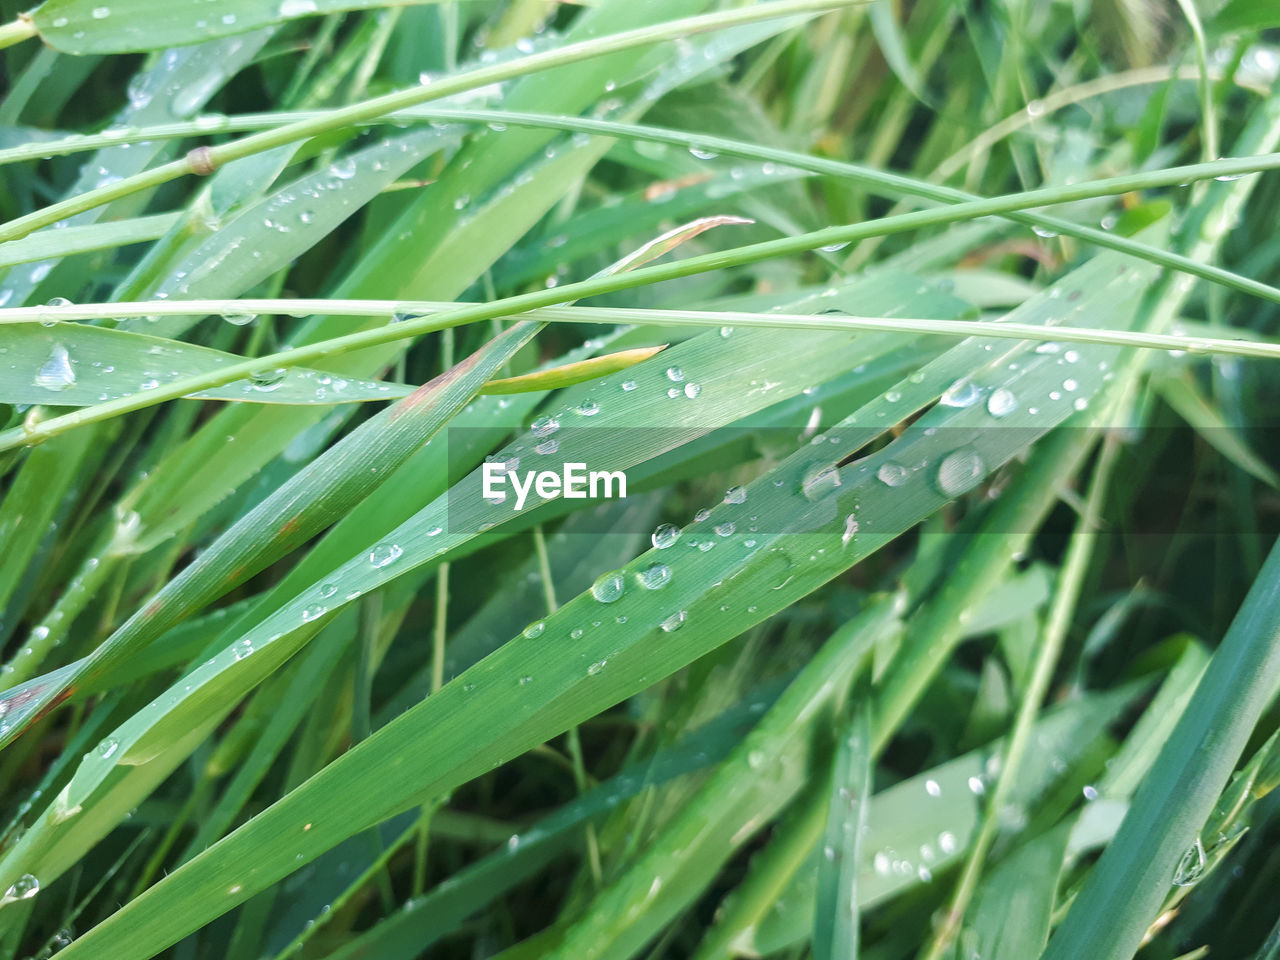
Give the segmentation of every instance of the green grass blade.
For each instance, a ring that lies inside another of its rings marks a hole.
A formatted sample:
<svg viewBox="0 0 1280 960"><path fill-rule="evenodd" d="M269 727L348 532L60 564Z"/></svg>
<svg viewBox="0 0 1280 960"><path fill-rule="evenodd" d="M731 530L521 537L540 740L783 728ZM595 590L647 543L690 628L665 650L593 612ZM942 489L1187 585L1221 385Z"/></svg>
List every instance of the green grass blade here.
<svg viewBox="0 0 1280 960"><path fill-rule="evenodd" d="M1117 836L1107 847L1045 951L1046 960L1086 955L1127 960L1136 951L1167 893L1181 861L1193 847L1264 708L1274 693L1274 678L1280 674L1280 547L1275 547L1205 672L1187 708L1138 791Z"/></svg>

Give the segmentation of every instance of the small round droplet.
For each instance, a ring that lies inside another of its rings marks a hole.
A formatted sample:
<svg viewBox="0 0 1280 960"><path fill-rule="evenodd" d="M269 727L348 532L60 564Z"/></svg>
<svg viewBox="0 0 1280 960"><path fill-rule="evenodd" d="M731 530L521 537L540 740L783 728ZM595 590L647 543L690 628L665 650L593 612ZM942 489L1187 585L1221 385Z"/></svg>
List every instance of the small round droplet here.
<svg viewBox="0 0 1280 960"><path fill-rule="evenodd" d="M96 755L102 759L108 759L116 753L119 747L119 741L113 738L109 737L99 742L95 750Z"/></svg>
<svg viewBox="0 0 1280 960"><path fill-rule="evenodd" d="M625 586L624 576L619 571L611 571L597 578L591 588L591 593L596 600L603 603L611 603L616 601L622 596Z"/></svg>
<svg viewBox="0 0 1280 960"><path fill-rule="evenodd" d="M690 382L685 384L683 391L684 395L690 399L694 399L698 397L701 391L701 386L696 383Z"/></svg>
<svg viewBox="0 0 1280 960"><path fill-rule="evenodd" d="M600 409L599 404L590 399L585 399L576 406L575 411L579 415L587 417L593 416L599 413Z"/></svg>
<svg viewBox="0 0 1280 960"><path fill-rule="evenodd" d="M625 392L629 392L634 390L638 387L636 381L632 380L626 380L621 385L621 389Z"/></svg>
<svg viewBox="0 0 1280 960"><path fill-rule="evenodd" d="M525 628L522 635L528 639L534 639L538 637L544 632L545 626L545 621L539 620L531 623Z"/></svg>
<svg viewBox="0 0 1280 960"><path fill-rule="evenodd" d="M673 382L681 382L686 378L680 367L676 366L672 366L666 369L666 376Z"/></svg>

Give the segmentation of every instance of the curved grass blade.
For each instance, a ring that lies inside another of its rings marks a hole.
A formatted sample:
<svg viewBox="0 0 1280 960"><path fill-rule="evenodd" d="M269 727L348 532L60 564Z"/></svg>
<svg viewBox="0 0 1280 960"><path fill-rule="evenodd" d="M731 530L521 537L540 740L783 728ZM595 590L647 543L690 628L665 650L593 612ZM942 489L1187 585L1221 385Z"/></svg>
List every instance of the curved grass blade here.
<svg viewBox="0 0 1280 960"><path fill-rule="evenodd" d="M9 742L40 712L70 694L83 676L104 673L199 608L344 515L427 440L469 401L477 389L536 333L539 325L527 322L513 326L472 357L361 426L254 508L178 575L58 685L39 684L16 688L0 696L4 724L0 734L0 746Z"/></svg>
<svg viewBox="0 0 1280 960"><path fill-rule="evenodd" d="M1180 863L1198 840L1199 832L1212 811L1263 710L1275 692L1275 678L1280 675L1280 548L1277 544L1272 551L1150 773L1139 788L1118 833L1095 866L1043 955L1049 960L1085 955L1126 960L1136 951L1171 886Z"/></svg>
<svg viewBox="0 0 1280 960"><path fill-rule="evenodd" d="M858 871L865 858L862 854L863 835L866 829L873 771L870 714L864 702L857 706L842 729L837 748L821 864L819 868L817 903L812 947L815 960L838 960L858 957L860 916L857 880Z"/></svg>
<svg viewBox="0 0 1280 960"><path fill-rule="evenodd" d="M877 641L900 626L901 598L879 597L828 639L756 727L743 740L663 832L628 869L595 897L591 909L568 929L547 958L619 958L632 957L703 890L738 847L773 818L806 782L811 767L820 766L828 731L852 681Z"/></svg>
<svg viewBox="0 0 1280 960"><path fill-rule="evenodd" d="M973 445L981 467L963 475L979 479L1072 413L1071 400L1023 407L1019 430L991 429L986 404L934 407L883 452L842 469L832 484L829 466L942 393L954 370L972 370L974 355L987 358L986 374L1006 389L1023 390L1061 376L1061 357L1017 350L1018 370L1006 370L1007 357L989 356L978 343L940 359L932 375L902 382L900 393L869 405L842 426L840 443L825 450L809 447L710 513L707 528L733 519L752 543L739 553L731 539L719 550L660 558L672 568L663 590L626 589L611 608L613 622L575 638L570 657L552 639L566 636L601 605L590 592L565 604L547 623L517 638L354 748L258 817L173 873L82 940L80 950L109 951L115 924L130 924L130 951L156 950L191 927L196 917L177 918L162 905L168 896L189 897L211 919L348 836L434 797L624 698L798 599L937 509L959 492L948 480L938 489L927 477L960 446ZM820 364L839 366L838 341L819 337L802 345L754 339L748 331L732 359L696 339L670 348L663 361L701 375L700 402L673 407L665 391L670 375L654 370L635 393L635 409L619 408L625 423L664 417L677 430L695 437L719 410L741 416L743 397L714 390L723 375L745 381L793 369L768 389L757 379L756 398L775 390L778 398L824 376ZM231 674L270 671L305 639L306 612L325 591L318 583L245 636L253 655L237 661L231 648L186 676L160 726L141 715L119 732L123 759L148 760L201 712L201 702L223 702L226 687L244 688ZM478 497L479 474L471 474L447 516L443 502L427 509L368 551L329 575L348 601L471 539L480 527L510 519L512 512ZM1121 314L1141 287L1104 255L1025 308L1061 316L1064 291L1079 289L1065 309L1101 317ZM1094 348L1092 359L1078 358L1076 396L1088 396L1102 386L1106 348ZM646 455L633 444L613 444L582 453L602 467L626 467ZM358 810L330 783L361 782L376 776L382 787L374 803L362 796ZM630 563L617 575L625 585L660 559L652 553ZM878 477L885 463L903 464L911 483L887 484ZM848 539L848 514L875 516L872 527ZM466 745L451 740L434 719L442 711L452 717L448 730L466 732ZM528 454L535 438L521 438L501 458ZM259 843L263 833L290 838L286 845ZM750 534L748 515L759 516L760 533ZM316 828L297 832L298 812ZM503 711L488 710L493 695L502 697ZM995 388L975 376L979 396ZM561 457L577 456L566 435ZM814 468L829 481L813 486ZM661 642L680 629L680 643ZM724 374L712 374L714 364L728 364ZM751 357L764 350L758 369Z"/></svg>
<svg viewBox="0 0 1280 960"><path fill-rule="evenodd" d="M668 346L664 344L656 347L640 347L587 359L515 377L490 380L482 387L480 393L484 395L503 395L555 389L571 386L627 369L656 355Z"/></svg>
<svg viewBox="0 0 1280 960"><path fill-rule="evenodd" d="M0 383L0 402L19 404L53 403L62 406L82 406L152 390L171 381L217 369L221 365L241 362L246 358L207 347L122 330L79 324L24 324L5 327L5 359L10 372ZM404 397L415 389L409 386L348 378L306 368L263 368L256 377L191 395L194 399L213 399L256 403L321 404L376 401Z"/></svg>
<svg viewBox="0 0 1280 960"><path fill-rule="evenodd" d="M106 5L98 0L47 0L24 16L44 43L62 52L76 55L137 53L203 42L215 37L238 34L304 17L401 5L434 3L442 0L285 0L280 3L265 3L252 0L220 0L216 8L210 8L204 0L114 0Z"/></svg>

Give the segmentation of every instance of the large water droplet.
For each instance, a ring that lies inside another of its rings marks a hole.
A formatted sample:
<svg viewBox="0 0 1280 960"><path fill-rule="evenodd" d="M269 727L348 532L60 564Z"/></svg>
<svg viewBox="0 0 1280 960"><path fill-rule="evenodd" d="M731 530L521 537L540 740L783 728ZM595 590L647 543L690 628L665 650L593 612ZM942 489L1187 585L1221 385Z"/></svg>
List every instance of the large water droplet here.
<svg viewBox="0 0 1280 960"><path fill-rule="evenodd" d="M66 347L60 344L55 344L52 348L51 354L38 371L34 379L35 385L52 391L63 391L74 385L77 380Z"/></svg>
<svg viewBox="0 0 1280 960"><path fill-rule="evenodd" d="M962 379L954 383L943 392L939 401L942 405L955 408L964 408L973 405L979 398L981 394L980 388L968 379Z"/></svg>
<svg viewBox="0 0 1280 960"><path fill-rule="evenodd" d="M680 528L670 523L665 523L658 526L651 536L651 542L656 549L665 549L670 547L678 541L682 532Z"/></svg>
<svg viewBox="0 0 1280 960"><path fill-rule="evenodd" d="M33 874L24 874L8 888L4 896L3 901L13 901L30 899L36 896L40 890L39 880Z"/></svg>
<svg viewBox="0 0 1280 960"><path fill-rule="evenodd" d="M665 587L670 581L672 575L670 567L661 563L655 563L637 573L637 579L641 586L646 589L653 590Z"/></svg>
<svg viewBox="0 0 1280 960"><path fill-rule="evenodd" d="M554 417L546 416L535 419L531 425L530 429L534 437L541 438L548 437L555 433L560 427L559 421Z"/></svg>
<svg viewBox="0 0 1280 960"><path fill-rule="evenodd" d="M998 388L989 397L987 403L987 410L990 415L997 418L1004 418L1013 412L1017 407L1017 398L1013 392L1005 388Z"/></svg>
<svg viewBox="0 0 1280 960"><path fill-rule="evenodd" d="M841 485L841 477L838 469L833 464L814 464L807 468L802 479L801 492L806 499L817 500Z"/></svg>
<svg viewBox="0 0 1280 960"><path fill-rule="evenodd" d="M747 498L747 492L744 486L736 485L727 490L723 499L723 502L731 504L741 504L745 502Z"/></svg>
<svg viewBox="0 0 1280 960"><path fill-rule="evenodd" d="M964 447L950 453L943 459L938 468L937 481L939 489L945 496L952 497L958 496L975 487L985 474L985 466L978 451L972 447Z"/></svg>
<svg viewBox="0 0 1280 960"><path fill-rule="evenodd" d="M625 586L623 575L617 571L612 571L602 575L593 583L591 590L593 597L598 601L604 603L613 603L622 596Z"/></svg>
<svg viewBox="0 0 1280 960"><path fill-rule="evenodd" d="M99 742L95 750L96 755L102 759L108 759L116 753L119 747L119 741L113 738L109 737Z"/></svg>
<svg viewBox="0 0 1280 960"><path fill-rule="evenodd" d="M1183 886L1189 886L1194 884L1202 877L1207 865L1206 854L1201 840L1197 837L1194 845L1185 852L1177 867L1172 881L1174 885Z"/></svg>
<svg viewBox="0 0 1280 960"><path fill-rule="evenodd" d="M279 388L283 383L287 373L286 368L274 368L252 372L250 376L251 385L253 389L262 392L270 392Z"/></svg>
<svg viewBox="0 0 1280 960"><path fill-rule="evenodd" d="M545 621L539 620L531 623L524 629L523 636L528 639L535 639L543 633L545 628Z"/></svg>
<svg viewBox="0 0 1280 960"><path fill-rule="evenodd" d="M890 487L899 487L909 479L910 471L903 465L895 461L889 460L881 464L877 472L877 476L880 481Z"/></svg>
<svg viewBox="0 0 1280 960"><path fill-rule="evenodd" d="M399 545L394 543L383 543L370 550L369 561L375 568L382 568L394 562L402 555L403 551Z"/></svg>

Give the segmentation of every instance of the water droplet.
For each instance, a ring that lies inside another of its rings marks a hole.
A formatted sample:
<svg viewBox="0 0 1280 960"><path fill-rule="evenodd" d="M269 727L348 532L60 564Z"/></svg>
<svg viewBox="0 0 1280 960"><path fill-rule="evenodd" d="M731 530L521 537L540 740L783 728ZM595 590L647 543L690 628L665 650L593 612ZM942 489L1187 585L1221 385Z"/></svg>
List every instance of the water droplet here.
<svg viewBox="0 0 1280 960"><path fill-rule="evenodd" d="M666 369L666 376L673 382L682 382L686 377L680 367L676 366L672 366Z"/></svg>
<svg viewBox="0 0 1280 960"><path fill-rule="evenodd" d="M539 620L531 623L525 628L522 635L528 639L534 639L538 637L544 632L545 626L545 621Z"/></svg>
<svg viewBox="0 0 1280 960"><path fill-rule="evenodd" d="M706 160L716 159L718 154L692 144L688 149L690 154L697 159Z"/></svg>
<svg viewBox="0 0 1280 960"><path fill-rule="evenodd" d="M696 383L690 382L685 384L683 392L686 397L690 399L694 399L701 393L701 386Z"/></svg>
<svg viewBox="0 0 1280 960"><path fill-rule="evenodd" d="M116 753L119 747L119 741L113 738L109 737L99 742L95 750L96 755L102 759L109 759Z"/></svg>
<svg viewBox="0 0 1280 960"><path fill-rule="evenodd" d="M1038 225L1033 225L1032 229L1035 234L1041 238L1050 239L1056 238L1059 234L1055 231Z"/></svg>
<svg viewBox="0 0 1280 960"><path fill-rule="evenodd" d="M1090 802L1099 798L1099 792L1093 785L1086 785L1082 791L1085 800Z"/></svg>
<svg viewBox="0 0 1280 960"><path fill-rule="evenodd" d="M925 785L926 791L930 797L941 797L941 788L937 781L932 779L927 779Z"/></svg>
<svg viewBox="0 0 1280 960"><path fill-rule="evenodd" d="M284 18L289 18L307 15L317 11L317 5L315 0L283 0L279 8L279 15Z"/></svg>
<svg viewBox="0 0 1280 960"><path fill-rule="evenodd" d="M658 549L667 549L676 543L680 537L682 532L680 528L671 523L665 523L658 526L651 536L652 545Z"/></svg>
<svg viewBox="0 0 1280 960"><path fill-rule="evenodd" d="M111 12L109 8L105 6L93 8L92 13L93 19L100 20L108 18Z"/></svg>
<svg viewBox="0 0 1280 960"><path fill-rule="evenodd" d="M303 622L310 622L316 620L326 612L328 608L320 604L313 604L304 608L302 612L302 618Z"/></svg>
<svg viewBox="0 0 1280 960"><path fill-rule="evenodd" d="M732 535L736 528L733 522L730 521L716 525L713 529L715 533L721 537L727 537Z"/></svg>
<svg viewBox="0 0 1280 960"><path fill-rule="evenodd" d="M804 474L801 485L801 492L806 499L813 501L821 498L841 485L841 477L838 469L833 464L814 464L807 468Z"/></svg>
<svg viewBox="0 0 1280 960"><path fill-rule="evenodd" d="M1005 388L997 388L989 397L987 403L987 410L990 415L997 418L1004 418L1013 412L1017 407L1017 398L1013 392Z"/></svg>
<svg viewBox="0 0 1280 960"><path fill-rule="evenodd" d="M847 546L850 541L854 538L859 528L859 523L855 515L852 513L846 516L845 525L842 535L842 546Z"/></svg>
<svg viewBox="0 0 1280 960"><path fill-rule="evenodd" d="M944 406L956 408L965 408L971 406L980 398L981 392L980 388L968 379L962 379L952 384L941 396L939 402Z"/></svg>
<svg viewBox="0 0 1280 960"><path fill-rule="evenodd" d="M541 438L547 437L553 434L559 429L560 425L557 418L548 416L536 418L531 425L530 429L534 437Z"/></svg>
<svg viewBox="0 0 1280 960"><path fill-rule="evenodd" d="M624 592L625 584L623 575L617 571L611 571L600 576L593 584L591 588L591 593L596 600L603 603L612 603L619 599Z"/></svg>
<svg viewBox="0 0 1280 960"><path fill-rule="evenodd" d="M50 355L37 373L34 380L35 385L52 391L63 391L73 386L77 381L66 346L55 344L52 348Z"/></svg>
<svg viewBox="0 0 1280 960"><path fill-rule="evenodd" d="M723 338L727 338L731 336L733 332L733 327L729 326L721 326L719 332L720 336Z"/></svg>
<svg viewBox="0 0 1280 960"><path fill-rule="evenodd" d="M606 666L607 660L600 660L590 665L587 670L587 676L595 676Z"/></svg>
<svg viewBox="0 0 1280 960"><path fill-rule="evenodd" d="M947 497L956 497L975 487L985 474L985 466L978 451L972 447L964 447L949 454L944 458L939 466L937 477L938 488Z"/></svg>
<svg viewBox="0 0 1280 960"><path fill-rule="evenodd" d="M634 380L626 380L621 385L621 389L625 392L629 392L634 390L638 387Z"/></svg>
<svg viewBox="0 0 1280 960"><path fill-rule="evenodd" d="M741 504L745 502L747 498L747 492L744 486L736 485L729 488L724 495L723 502L730 504ZM705 517L699 517L698 519L705 519Z"/></svg>
<svg viewBox="0 0 1280 960"><path fill-rule="evenodd" d="M669 633L674 632L682 628L687 619L687 612L683 610L679 610L667 617L661 624L661 629L665 632Z"/></svg>
<svg viewBox="0 0 1280 960"><path fill-rule="evenodd" d="M579 415L588 417L596 415L600 409L599 404L590 399L585 399L576 406L575 411Z"/></svg>
<svg viewBox="0 0 1280 960"><path fill-rule="evenodd" d="M888 460L881 464L877 472L877 477L881 482L890 487L899 487L909 479L910 471L904 466L896 461Z"/></svg>
<svg viewBox="0 0 1280 960"><path fill-rule="evenodd" d="M276 390L282 385L287 373L286 368L274 368L266 370L255 371L250 376L251 385L254 390L265 392L270 392Z"/></svg>
<svg viewBox="0 0 1280 960"><path fill-rule="evenodd" d="M223 314L223 320L233 325L242 326L252 323L256 318L256 314Z"/></svg>
<svg viewBox="0 0 1280 960"><path fill-rule="evenodd" d="M672 573L670 567L661 563L655 563L636 574L636 578L642 587L651 590L661 589L667 585L670 581Z"/></svg>
<svg viewBox="0 0 1280 960"><path fill-rule="evenodd" d="M376 568L382 568L394 562L402 555L403 551L399 545L394 543L384 543L376 546L369 552L369 562Z"/></svg>
<svg viewBox="0 0 1280 960"><path fill-rule="evenodd" d="M336 585L329 583L324 583L319 589L320 598L327 599L335 595L337 591Z"/></svg>
<svg viewBox="0 0 1280 960"><path fill-rule="evenodd" d="M37 878L31 874L24 874L8 888L4 896L3 901L27 900L34 897L40 892L40 884Z"/></svg>
<svg viewBox="0 0 1280 960"><path fill-rule="evenodd" d="M342 160L334 162L328 169L328 173L339 180L349 180L355 176L356 172L356 163L354 158L347 157Z"/></svg>
<svg viewBox="0 0 1280 960"><path fill-rule="evenodd" d="M1197 837L1194 845L1185 852L1178 865L1172 880L1173 884L1179 886L1189 886L1194 884L1202 877L1207 865L1206 854L1201 840Z"/></svg>

